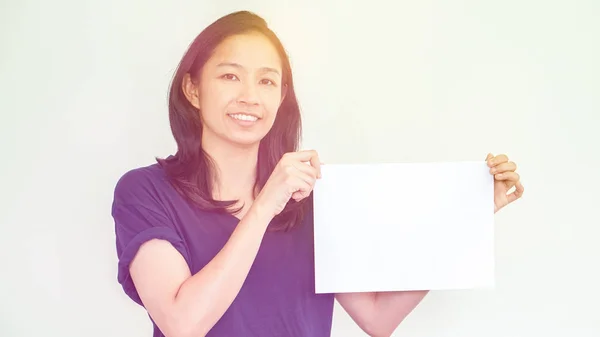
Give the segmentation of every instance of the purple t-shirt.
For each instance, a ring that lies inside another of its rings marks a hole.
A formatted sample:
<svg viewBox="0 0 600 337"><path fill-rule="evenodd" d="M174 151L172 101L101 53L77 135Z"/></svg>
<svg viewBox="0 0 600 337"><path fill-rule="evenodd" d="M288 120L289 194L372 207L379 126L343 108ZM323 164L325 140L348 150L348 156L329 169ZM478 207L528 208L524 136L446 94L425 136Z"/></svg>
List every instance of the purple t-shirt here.
<svg viewBox="0 0 600 337"><path fill-rule="evenodd" d="M332 294L315 294L314 282L313 227L312 211L306 214L303 224L288 232L266 232L254 263L238 295L229 308L206 337L244 336L330 337L334 298ZM207 212L196 209L177 193L158 164L132 170L123 175L116 185L112 213L115 222L116 244L118 259L118 280L127 295L137 303L143 306L129 274L129 264L142 243L155 238L167 240L181 253L193 274L201 270L222 248L239 221L232 215ZM154 324L154 336L164 336Z"/></svg>

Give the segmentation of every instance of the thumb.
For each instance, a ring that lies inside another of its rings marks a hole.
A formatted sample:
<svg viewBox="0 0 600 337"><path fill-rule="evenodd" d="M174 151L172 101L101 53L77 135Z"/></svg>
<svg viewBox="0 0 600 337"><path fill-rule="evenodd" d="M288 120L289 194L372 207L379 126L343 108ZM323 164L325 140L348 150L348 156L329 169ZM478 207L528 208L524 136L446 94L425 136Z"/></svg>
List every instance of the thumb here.
<svg viewBox="0 0 600 337"><path fill-rule="evenodd" d="M489 152L486 158L486 161L491 160L489 159L493 158L493 155L490 153Z"/></svg>

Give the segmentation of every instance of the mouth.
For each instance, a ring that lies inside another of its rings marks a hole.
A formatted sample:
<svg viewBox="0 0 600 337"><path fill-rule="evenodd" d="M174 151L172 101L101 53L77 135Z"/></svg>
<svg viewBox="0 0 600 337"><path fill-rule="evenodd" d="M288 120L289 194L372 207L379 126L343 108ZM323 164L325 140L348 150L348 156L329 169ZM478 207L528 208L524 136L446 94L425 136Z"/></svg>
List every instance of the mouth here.
<svg viewBox="0 0 600 337"><path fill-rule="evenodd" d="M232 114L228 114L231 118L242 121L250 122L254 122L260 119L258 116L250 114L242 113L234 113Z"/></svg>

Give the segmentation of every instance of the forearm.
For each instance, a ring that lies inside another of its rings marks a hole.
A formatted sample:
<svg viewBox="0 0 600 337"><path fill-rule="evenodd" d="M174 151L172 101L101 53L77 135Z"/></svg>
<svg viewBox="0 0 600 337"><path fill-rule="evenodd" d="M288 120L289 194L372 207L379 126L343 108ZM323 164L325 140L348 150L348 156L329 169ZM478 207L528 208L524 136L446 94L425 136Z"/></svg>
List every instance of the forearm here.
<svg viewBox="0 0 600 337"><path fill-rule="evenodd" d="M390 336L397 327L421 301L429 291L400 291L398 292L381 292L359 293L347 293L337 294L336 297L339 303L363 331L373 337L385 337Z"/></svg>
<svg viewBox="0 0 600 337"><path fill-rule="evenodd" d="M256 256L270 218L264 216L255 208L251 208L244 218L240 221L230 238L221 250L204 268L184 282L177 293L174 303L174 313L185 322L183 325L193 334L201 333L203 335L209 331L225 312L238 294L246 278Z"/></svg>
<svg viewBox="0 0 600 337"><path fill-rule="evenodd" d="M390 336L402 321L409 315L428 293L428 289L423 291L382 292L373 294L374 308L374 322L372 325L374 332L373 336Z"/></svg>

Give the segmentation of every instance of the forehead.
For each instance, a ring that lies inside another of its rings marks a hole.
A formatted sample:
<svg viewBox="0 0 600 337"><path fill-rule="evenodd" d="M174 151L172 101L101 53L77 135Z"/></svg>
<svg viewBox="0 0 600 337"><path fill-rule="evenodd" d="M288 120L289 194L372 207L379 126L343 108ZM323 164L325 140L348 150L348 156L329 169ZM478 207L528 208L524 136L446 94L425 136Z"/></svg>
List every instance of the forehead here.
<svg viewBox="0 0 600 337"><path fill-rule="evenodd" d="M261 34L255 33L247 33L249 34L236 35L226 38L222 43L215 48L213 55L208 63L214 66L224 63L232 63L239 64L248 70L254 70L264 68L273 68L281 71L281 60L276 49L273 45L266 37Z"/></svg>

